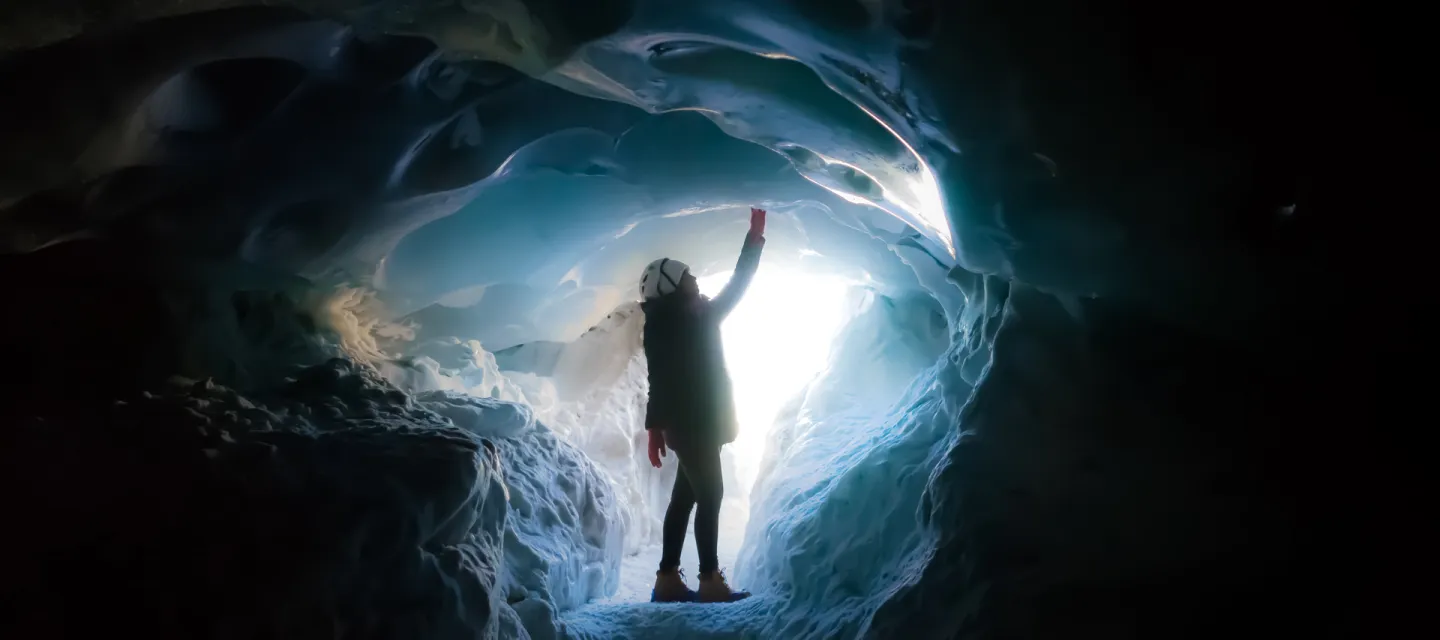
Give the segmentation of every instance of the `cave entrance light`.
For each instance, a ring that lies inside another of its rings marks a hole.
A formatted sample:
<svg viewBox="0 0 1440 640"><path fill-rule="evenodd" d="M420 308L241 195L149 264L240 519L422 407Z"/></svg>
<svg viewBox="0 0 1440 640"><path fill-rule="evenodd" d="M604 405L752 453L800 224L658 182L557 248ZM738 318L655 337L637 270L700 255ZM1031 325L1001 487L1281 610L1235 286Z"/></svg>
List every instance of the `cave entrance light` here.
<svg viewBox="0 0 1440 640"><path fill-rule="evenodd" d="M851 285L843 278L796 270L784 270L762 265L742 300L721 327L723 346L732 383L739 427L738 438L730 446L741 486L726 495L748 496L760 468L770 430L780 409L823 369L833 340L848 318L847 293ZM732 275L726 271L697 279L702 293L712 296L719 292Z"/></svg>

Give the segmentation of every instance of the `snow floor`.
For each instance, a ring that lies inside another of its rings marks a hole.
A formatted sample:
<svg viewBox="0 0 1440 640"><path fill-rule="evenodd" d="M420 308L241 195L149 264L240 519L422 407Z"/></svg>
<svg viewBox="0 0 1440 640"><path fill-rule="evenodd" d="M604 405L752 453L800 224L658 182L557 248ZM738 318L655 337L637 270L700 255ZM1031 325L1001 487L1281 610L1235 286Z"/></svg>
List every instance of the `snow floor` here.
<svg viewBox="0 0 1440 640"><path fill-rule="evenodd" d="M592 604L613 605L627 603L649 603L650 592L662 552L662 545L654 544L641 549L639 553L626 556L622 559L620 571L620 585L618 591L610 597L598 600ZM721 514L721 528L718 552L721 567L729 578L732 587L740 589L746 588L735 581L732 572L737 560L747 524L747 515L741 506L732 500L727 500ZM682 566L688 584L693 588L697 587L699 562L693 534L693 514L682 554Z"/></svg>
<svg viewBox="0 0 1440 640"><path fill-rule="evenodd" d="M656 543L623 558L620 569L620 586L615 594L563 614L560 619L569 638L669 638L684 629L684 637L711 638L749 638L758 636L746 634L744 618L764 609L745 602L720 605L680 604L657 604L649 602L655 572L662 553L662 546ZM720 563L735 588L746 589L731 572L736 564L749 516L737 500L727 500L721 513L721 528L718 552ZM693 514L682 554L682 569L691 588L698 587L698 556L693 539Z"/></svg>
<svg viewBox="0 0 1440 640"><path fill-rule="evenodd" d="M565 637L588 640L636 640L666 638L746 640L762 638L764 626L772 617L777 601L770 597L758 596L736 603L718 604L688 604L618 603L596 602L562 616Z"/></svg>

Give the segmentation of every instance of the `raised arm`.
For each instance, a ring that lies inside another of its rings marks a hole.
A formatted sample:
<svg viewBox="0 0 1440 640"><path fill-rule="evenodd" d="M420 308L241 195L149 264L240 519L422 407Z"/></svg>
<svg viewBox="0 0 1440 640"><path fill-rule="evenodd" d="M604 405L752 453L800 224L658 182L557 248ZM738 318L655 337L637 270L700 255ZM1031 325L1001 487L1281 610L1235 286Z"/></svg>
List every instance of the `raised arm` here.
<svg viewBox="0 0 1440 640"><path fill-rule="evenodd" d="M730 280L723 289L711 302L712 309L722 319L732 311L744 294L758 267L765 241L764 232L766 213L763 209L751 208L751 224L736 267Z"/></svg>

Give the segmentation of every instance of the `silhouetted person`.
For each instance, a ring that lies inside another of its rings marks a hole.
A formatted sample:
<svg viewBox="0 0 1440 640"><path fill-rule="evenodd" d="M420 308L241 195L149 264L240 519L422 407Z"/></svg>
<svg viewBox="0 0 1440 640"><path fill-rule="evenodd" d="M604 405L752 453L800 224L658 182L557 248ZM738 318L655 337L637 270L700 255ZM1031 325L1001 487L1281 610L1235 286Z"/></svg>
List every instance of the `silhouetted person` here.
<svg viewBox="0 0 1440 640"><path fill-rule="evenodd" d="M646 415L650 462L658 469L668 447L679 459L679 469L663 525L663 551L651 600L659 602L729 602L749 597L749 592L731 590L718 566L719 517L724 493L720 453L722 446L736 439L737 427L730 382L723 357L720 325L745 292L758 267L763 246L766 211L752 208L750 229L731 280L715 299L704 298L686 264L666 258L651 262L640 281L645 316L643 344L648 363L650 391ZM695 530L700 576L698 594L687 587L679 566L690 512L696 507Z"/></svg>

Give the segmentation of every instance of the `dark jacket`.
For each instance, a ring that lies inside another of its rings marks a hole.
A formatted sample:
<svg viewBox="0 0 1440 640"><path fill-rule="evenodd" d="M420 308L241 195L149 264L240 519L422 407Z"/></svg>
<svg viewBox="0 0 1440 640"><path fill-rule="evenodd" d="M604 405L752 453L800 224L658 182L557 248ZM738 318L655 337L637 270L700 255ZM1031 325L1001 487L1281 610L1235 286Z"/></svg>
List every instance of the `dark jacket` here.
<svg viewBox="0 0 1440 640"><path fill-rule="evenodd" d="M748 237L731 280L715 299L688 299L681 295L671 294L644 303L645 320L643 342L648 365L649 395L646 417L646 429L664 428L668 447L678 450L704 446L718 446L734 441L738 431L730 381L726 369L719 325L742 297L757 269L764 243L763 237Z"/></svg>

